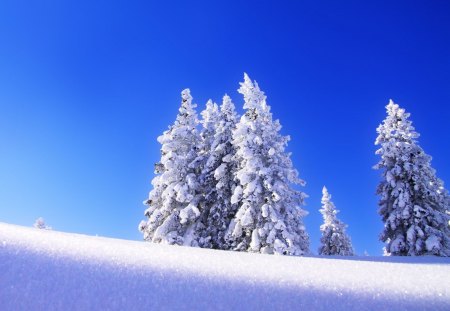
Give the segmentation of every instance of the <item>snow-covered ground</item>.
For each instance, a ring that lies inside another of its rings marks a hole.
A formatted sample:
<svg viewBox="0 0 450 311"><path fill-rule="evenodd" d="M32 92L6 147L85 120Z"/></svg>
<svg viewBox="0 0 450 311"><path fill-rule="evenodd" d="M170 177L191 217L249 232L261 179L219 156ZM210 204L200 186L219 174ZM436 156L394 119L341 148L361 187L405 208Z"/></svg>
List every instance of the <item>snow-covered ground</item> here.
<svg viewBox="0 0 450 311"><path fill-rule="evenodd" d="M222 310L450 310L450 259L433 257L401 258L359 257L352 258L291 257L219 251L185 247L157 245L143 242L129 241L35 229L0 223L0 310L153 310L157 309Z"/></svg>

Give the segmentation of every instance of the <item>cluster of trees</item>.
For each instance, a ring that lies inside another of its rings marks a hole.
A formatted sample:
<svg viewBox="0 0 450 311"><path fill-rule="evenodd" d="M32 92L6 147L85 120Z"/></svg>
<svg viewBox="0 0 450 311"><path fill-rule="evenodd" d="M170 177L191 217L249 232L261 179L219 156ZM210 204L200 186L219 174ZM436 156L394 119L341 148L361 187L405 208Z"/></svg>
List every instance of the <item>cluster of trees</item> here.
<svg viewBox="0 0 450 311"><path fill-rule="evenodd" d="M199 122L189 89L182 91L182 102L175 123L157 139L161 144L161 161L155 165L156 176L152 181L153 187L145 203L149 207L145 212L147 220L140 223L139 228L143 233L145 240L160 243L184 245L218 249L294 255L309 254L309 239L302 220L306 213L301 207L306 195L291 186L295 184L304 185L293 165L289 154L285 150L289 137L280 135L281 126L278 120L274 120L265 96L257 84L246 75L239 91L244 97L244 115L239 118L231 99L225 95L221 107L209 100Z"/></svg>
<svg viewBox="0 0 450 311"><path fill-rule="evenodd" d="M290 138L280 134L281 125L278 120L274 120L265 96L256 82L245 75L238 92L243 95L245 113L239 117L229 96L225 95L221 106L209 100L199 120L188 88L181 92L181 106L175 122L157 139L161 146L161 161L155 164L156 177L151 181L153 187L144 203L148 207L145 212L147 219L138 225L146 241L208 248L273 254L300 255L309 254L309 238L302 219L308 213L301 208L307 195L293 187L304 184L285 149ZM378 189L380 196L380 213L386 224L380 239L386 243L385 254L400 255L420 255L427 254L450 256L450 201L448 193L430 165L430 159L416 143L417 136L406 112L392 102L387 106L388 116L377 130L379 135L375 143L381 146L377 152L382 158L375 168L383 170L383 180ZM346 225L336 217L337 211L326 188L324 186L321 212L324 220L319 255L353 255L351 240L345 231Z"/></svg>

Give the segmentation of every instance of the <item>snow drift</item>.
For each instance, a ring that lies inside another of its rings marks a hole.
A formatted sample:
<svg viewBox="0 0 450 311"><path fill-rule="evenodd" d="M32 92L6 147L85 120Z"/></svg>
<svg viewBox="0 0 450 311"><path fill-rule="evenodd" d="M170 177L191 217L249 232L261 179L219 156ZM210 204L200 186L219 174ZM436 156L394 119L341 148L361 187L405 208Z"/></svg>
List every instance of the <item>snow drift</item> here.
<svg viewBox="0 0 450 311"><path fill-rule="evenodd" d="M149 243L88 236L28 228L0 223L0 310L153 310L157 309L224 310L276 310L450 310L450 260L446 258L425 257L407 258L373 258L369 257L349 258L292 257L219 251L185 247L158 245Z"/></svg>

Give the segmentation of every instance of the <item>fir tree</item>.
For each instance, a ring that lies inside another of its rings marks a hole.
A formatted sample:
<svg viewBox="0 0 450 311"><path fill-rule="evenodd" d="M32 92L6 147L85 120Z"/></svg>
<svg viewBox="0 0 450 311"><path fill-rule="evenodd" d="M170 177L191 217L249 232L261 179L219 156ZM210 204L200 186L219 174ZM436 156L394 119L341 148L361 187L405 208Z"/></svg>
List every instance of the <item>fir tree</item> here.
<svg viewBox="0 0 450 311"><path fill-rule="evenodd" d="M139 228L142 232L145 240L160 243L196 246L197 238L201 229L197 223L201 212L199 208L202 197L198 180L199 168L196 161L198 157L198 147L201 140L197 130L198 119L195 109L196 105L192 104L192 98L188 88L181 92L182 100L178 115L174 124L157 139L161 146L161 161L155 165L155 171L158 175L152 180L153 189L149 192L149 199L144 202L148 207L144 214L148 219L140 223Z"/></svg>
<svg viewBox="0 0 450 311"><path fill-rule="evenodd" d="M319 255L330 255L353 256L354 254L350 238L346 233L345 230L347 226L337 218L337 213L339 212L331 200L331 196L328 192L326 187L324 186L322 191L323 195L321 202L322 204L320 211L323 216L324 222L320 227L322 234L321 241L321 245L319 248Z"/></svg>
<svg viewBox="0 0 450 311"><path fill-rule="evenodd" d="M217 104L212 102L212 100L208 100L205 108L201 113L202 119L200 123L202 127L200 134L201 142L197 158L195 161L200 173L198 176L199 185L203 194L202 199L199 203L201 212L199 219L201 230L200 234L197 236L199 247L212 248L205 236L205 231L209 231L206 226L207 218L211 204L214 199L212 193L213 184L214 178L210 171L206 169L208 159L211 153L211 148L213 143L216 125L219 120L219 108Z"/></svg>
<svg viewBox="0 0 450 311"><path fill-rule="evenodd" d="M214 181L214 177L211 171L208 167L208 162L212 152L213 152L214 137L215 135L217 125L220 119L220 114L218 105L210 100L206 103L206 108L201 112L202 118L201 122L202 126L202 130L200 134L201 138L201 146L199 151L199 155L196 160L200 168L199 180L201 184L203 193L209 193L213 187L212 184ZM204 203L207 205L209 203Z"/></svg>
<svg viewBox="0 0 450 311"><path fill-rule="evenodd" d="M225 233L231 220L235 213L236 205L231 203L231 196L236 186L236 182L234 176L236 169L236 163L234 159L236 152L234 145L232 143L232 133L236 126L238 117L230 97L225 94L219 113L216 105L209 104L203 116L204 122L203 140L206 143L205 148L207 155L202 174L204 177L204 190L205 196L204 203L207 208L205 208L204 228L200 245L204 247L218 249L228 249L225 240Z"/></svg>
<svg viewBox="0 0 450 311"><path fill-rule="evenodd" d="M39 218L38 217L33 225L33 227L38 228L36 229L52 230L52 228L51 227L46 225L44 218L40 217Z"/></svg>
<svg viewBox="0 0 450 311"><path fill-rule="evenodd" d="M449 216L446 212L449 208L449 196L441 180L435 176L435 170L430 166L431 157L427 155L417 143L418 134L408 119L410 114L391 101L387 106L387 117L377 129L378 136L375 143L381 147L375 152L382 158L374 168L382 171L382 180L378 187L377 192L381 197L379 204L379 212L385 225L380 240L386 243L385 250L387 255L413 256L422 255L450 256L450 239Z"/></svg>
<svg viewBox="0 0 450 311"><path fill-rule="evenodd" d="M236 177L239 184L234 190L231 200L231 204L238 204L238 210L228 229L227 239L234 250L267 253L298 255L309 253L309 239L301 218L307 213L300 208L306 195L292 188L292 184L305 184L298 177L298 173L293 167L289 154L285 150L289 137L280 135L281 126L278 120L273 121L270 109L266 102L266 97L257 84L252 82L245 73L244 80L238 92L244 95L246 113L241 118L233 134L233 143L237 150L236 159L239 164Z"/></svg>

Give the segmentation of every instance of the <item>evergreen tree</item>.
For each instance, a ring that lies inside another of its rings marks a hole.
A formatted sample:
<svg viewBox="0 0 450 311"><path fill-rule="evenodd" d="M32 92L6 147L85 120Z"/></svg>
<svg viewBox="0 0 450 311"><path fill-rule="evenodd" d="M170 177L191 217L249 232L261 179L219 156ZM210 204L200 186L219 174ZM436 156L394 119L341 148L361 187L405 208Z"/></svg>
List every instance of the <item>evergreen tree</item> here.
<svg viewBox="0 0 450 311"><path fill-rule="evenodd" d="M38 229L42 229L49 230L53 229L51 227L46 225L44 218L40 217L39 218L38 217L33 225L33 227L37 228Z"/></svg>
<svg viewBox="0 0 450 311"><path fill-rule="evenodd" d="M199 247L210 248L212 247L205 238L205 231L209 231L206 225L208 213L213 199L211 194L213 186L212 184L214 177L206 168L207 162L210 155L215 133L215 127L219 119L219 108L217 104L212 102L212 100L208 100L206 107L201 113L202 119L199 123L203 126L200 133L201 143L197 159L195 160L196 164L199 168L199 172L198 179L201 190L203 194L202 199L199 203L201 212L199 219L201 230L200 234L197 236Z"/></svg>
<svg viewBox="0 0 450 311"><path fill-rule="evenodd" d="M266 102L266 97L257 84L252 82L245 73L244 80L238 92L244 95L246 113L242 116L233 133L233 145L237 148L236 159L239 164L236 177L239 184L234 190L231 200L231 204L238 204L238 210L228 229L227 239L234 250L267 253L298 255L309 253L309 239L301 218L307 213L300 208L306 196L303 192L297 191L292 188L292 184L305 184L298 177L298 173L293 167L289 154L285 150L289 137L280 135L281 126L278 120L273 121L270 109Z"/></svg>
<svg viewBox="0 0 450 311"><path fill-rule="evenodd" d="M201 123L203 128L200 134L202 142L201 153L203 156L203 160L206 161L210 154L214 140L214 136L216 131L217 124L220 119L220 113L219 108L217 104L212 102L212 100L208 100L206 104L206 108L201 112L202 118Z"/></svg>
<svg viewBox="0 0 450 311"><path fill-rule="evenodd" d="M201 122L202 128L200 135L201 137L201 146L199 151L199 155L196 161L198 163L200 170L199 181L202 187L202 191L204 194L210 192L213 187L212 184L214 181L214 177L212 173L211 175L210 169L207 169L208 163L207 163L212 151L217 124L220 119L220 114L218 105L210 100L206 103L206 108L201 112L202 118ZM204 204L209 205L205 199Z"/></svg>
<svg viewBox="0 0 450 311"><path fill-rule="evenodd" d="M410 114L391 101L387 106L387 117L377 129L378 136L375 143L381 147L375 152L382 158L374 168L381 170L383 178L376 191L381 197L379 204L379 212L385 225L380 240L386 243L385 252L389 255L427 255L450 256L450 231L449 224L450 216L445 212L449 211L450 201L448 192L444 189L443 182L435 176L435 170L430 166L431 157L427 155L417 143L418 134L408 119Z"/></svg>
<svg viewBox="0 0 450 311"><path fill-rule="evenodd" d="M339 212L331 200L331 196L328 192L326 187L324 186L322 191L323 195L321 202L323 208L319 210L323 216L324 222L320 227L322 234L321 241L321 245L319 248L319 255L330 255L353 256L354 254L350 238L345 232L347 226L337 218L337 213Z"/></svg>
<svg viewBox="0 0 450 311"><path fill-rule="evenodd" d="M198 180L200 172L197 162L200 137L197 128L198 121L195 109L196 105L192 104L192 98L188 88L181 92L182 100L178 115L174 124L157 139L161 146L161 161L155 165L155 171L158 175L152 180L153 189L149 192L149 199L144 202L148 207L144 214L148 219L140 223L139 228L143 234L145 240L160 243L197 246L197 238L201 229L198 223L198 219L200 215L200 204L202 197Z"/></svg>
<svg viewBox="0 0 450 311"><path fill-rule="evenodd" d="M238 117L230 97L225 94L219 113L216 105L209 104L203 116L204 122L203 140L206 144L205 148L207 155L202 174L204 177L205 209L204 227L200 244L202 247L218 249L226 249L225 237L225 233L231 220L235 213L236 205L231 203L231 197L236 185L234 177L236 170L236 163L234 159L236 152L234 145L232 143L232 133L236 126Z"/></svg>

